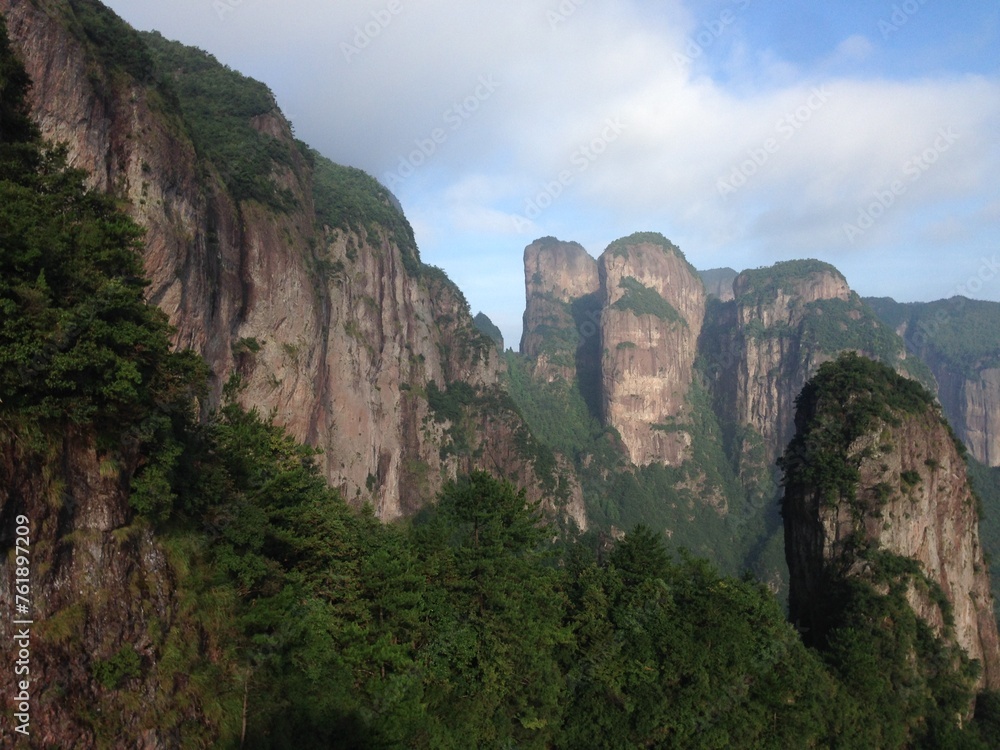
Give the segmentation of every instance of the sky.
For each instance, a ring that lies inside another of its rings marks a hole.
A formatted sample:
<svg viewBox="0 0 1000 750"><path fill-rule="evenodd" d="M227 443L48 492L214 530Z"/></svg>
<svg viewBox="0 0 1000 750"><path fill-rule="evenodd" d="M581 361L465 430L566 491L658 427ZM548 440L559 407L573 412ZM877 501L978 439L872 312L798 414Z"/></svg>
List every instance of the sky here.
<svg viewBox="0 0 1000 750"><path fill-rule="evenodd" d="M617 0L524 0L517 3L429 0L170 0L104 0L127 22L208 51L220 61L269 85L299 137L335 161L363 169L386 184L399 199L415 232L423 261L443 268L465 293L473 312L484 311L502 329L507 346L518 347L524 303L523 248L542 235L580 242L595 258L616 238L638 231L661 231L700 269L728 266L741 271L795 258L816 258L835 264L862 296L891 296L900 301L928 301L957 295L1000 302L1000 4L992 0Z"/></svg>

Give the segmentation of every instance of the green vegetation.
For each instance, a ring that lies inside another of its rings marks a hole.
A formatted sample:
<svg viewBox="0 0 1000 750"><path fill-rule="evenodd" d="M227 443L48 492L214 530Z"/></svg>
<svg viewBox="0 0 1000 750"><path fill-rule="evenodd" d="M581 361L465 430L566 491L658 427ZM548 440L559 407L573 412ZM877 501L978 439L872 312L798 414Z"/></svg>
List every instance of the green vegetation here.
<svg viewBox="0 0 1000 750"><path fill-rule="evenodd" d="M623 277L619 283L619 287L625 290L624 295L612 305L613 309L632 312L635 316L651 315L661 320L672 323L679 323L687 328L687 323L677 310L654 289L643 285L633 277Z"/></svg>
<svg viewBox="0 0 1000 750"><path fill-rule="evenodd" d="M286 187L278 187L276 172L294 170L296 153L280 140L255 128L253 124L254 118L278 113L274 97L266 86L224 66L208 53L167 40L155 31L141 35L155 64L156 73L164 88L174 93L200 159L217 171L236 201L254 200L278 211L287 211L297 206L295 195Z"/></svg>
<svg viewBox="0 0 1000 750"><path fill-rule="evenodd" d="M174 449L173 432L189 415L189 398L202 386L203 366L192 354L170 354L170 332L164 313L145 304L141 261L137 253L142 230L123 215L112 199L83 189L83 173L66 168L64 150L45 148L24 121L24 106L9 102L0 108L0 131L13 136L0 144L0 321L0 407L22 423L33 423L45 433L57 432L65 423L94 426L101 451L123 451L126 444L168 454ZM25 94L24 80L5 63L0 87L5 97ZM139 477L151 489L161 468L157 459L146 464Z"/></svg>
<svg viewBox="0 0 1000 750"><path fill-rule="evenodd" d="M745 305L765 304L775 300L780 292L788 290L789 286L807 278L812 275L829 273L843 281L843 277L835 267L825 262L810 259L780 262L770 267L747 270L740 275L743 290L738 302Z"/></svg>
<svg viewBox="0 0 1000 750"><path fill-rule="evenodd" d="M155 78L154 62L140 34L130 27L110 9L97 0L69 0L61 8L69 29L83 42L91 55L99 61L102 71L123 72L142 83L153 83Z"/></svg>
<svg viewBox="0 0 1000 750"><path fill-rule="evenodd" d="M902 342L894 332L879 322L872 311L862 303L855 293L851 300L833 299L818 300L807 305L811 315L806 318L804 331L806 339L823 351L832 353L848 350L857 350L883 362L890 363L901 359L903 352Z"/></svg>
<svg viewBox="0 0 1000 750"><path fill-rule="evenodd" d="M920 414L936 409L934 397L919 383L899 375L885 365L849 352L821 366L817 374L804 388L796 401L799 418L808 428L797 433L779 464L785 472L786 486L804 487L817 492L828 502L855 501L860 457L847 455L856 440L880 423L897 425L901 414Z"/></svg>
<svg viewBox="0 0 1000 750"><path fill-rule="evenodd" d="M977 503L980 510L980 533L982 545L986 553L986 560L989 570L992 590L994 598L994 607L1000 618L1000 467L988 467L969 456L967 458L969 477L975 491Z"/></svg>
<svg viewBox="0 0 1000 750"><path fill-rule="evenodd" d="M92 665L92 672L95 679L107 689L116 689L121 686L124 681L141 675L141 661L139 655L131 645L125 645L109 659L95 661Z"/></svg>
<svg viewBox="0 0 1000 750"><path fill-rule="evenodd" d="M899 303L887 298L866 300L885 323L895 329L906 326L905 339L908 347L924 358L933 357L943 359L949 370L958 372L968 378L973 377L982 369L1000 366L1000 303L967 299L963 296L929 303Z"/></svg>
<svg viewBox="0 0 1000 750"><path fill-rule="evenodd" d="M503 336L500 330L487 315L479 311L473 319L474 324L479 331L490 338L502 352L504 344Z"/></svg>
<svg viewBox="0 0 1000 750"><path fill-rule="evenodd" d="M390 238L400 249L406 269L413 275L428 267L422 266L412 229L391 192L372 177L359 169L338 165L300 142L300 150L313 169L313 197L318 223L347 231L364 231L375 246L380 244L377 234L380 229L385 230Z"/></svg>

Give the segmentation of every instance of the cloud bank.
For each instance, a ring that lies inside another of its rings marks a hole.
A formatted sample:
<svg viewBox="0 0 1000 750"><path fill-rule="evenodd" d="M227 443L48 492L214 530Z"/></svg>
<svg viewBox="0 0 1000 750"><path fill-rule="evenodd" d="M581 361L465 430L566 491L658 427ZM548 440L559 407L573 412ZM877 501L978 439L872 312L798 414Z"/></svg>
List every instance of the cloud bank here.
<svg viewBox="0 0 1000 750"><path fill-rule="evenodd" d="M803 65L756 44L748 30L773 10L750 0L711 3L708 8L678 1L603 4L581 0L556 0L503 4L394 0L350 3L260 0L181 0L167 5L118 0L110 4L130 22L208 49L225 62L270 84L301 137L332 158L365 169L396 191L414 225L425 260L443 266L479 308L495 318L509 341L517 341L523 304L522 249L540 234L578 240L595 255L618 236L640 230L659 230L678 243L697 266L753 267L792 257L818 257L838 265L859 292L924 300L949 295L999 250L1000 78L945 69L913 78L877 63L886 48L919 37L938 11L916 0L900 4L902 24L890 5L857 12L853 29ZM979 297L1000 299L1000 278L980 290Z"/></svg>

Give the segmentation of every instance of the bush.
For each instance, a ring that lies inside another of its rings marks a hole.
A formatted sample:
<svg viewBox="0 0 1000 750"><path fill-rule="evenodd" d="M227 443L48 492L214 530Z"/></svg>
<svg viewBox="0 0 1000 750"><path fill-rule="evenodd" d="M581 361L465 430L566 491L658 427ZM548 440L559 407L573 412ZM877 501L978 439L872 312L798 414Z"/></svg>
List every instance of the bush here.
<svg viewBox="0 0 1000 750"><path fill-rule="evenodd" d="M661 320L672 323L679 323L687 328L687 323L677 310L654 289L645 286L633 277L625 277L619 281L619 287L625 290L625 294L616 302L612 305L613 309L632 312L635 316L651 315Z"/></svg>
<svg viewBox="0 0 1000 750"><path fill-rule="evenodd" d="M130 645L125 645L117 653L108 659L95 661L92 665L91 672L95 680L108 690L118 689L126 680L141 676L141 660L135 649Z"/></svg>

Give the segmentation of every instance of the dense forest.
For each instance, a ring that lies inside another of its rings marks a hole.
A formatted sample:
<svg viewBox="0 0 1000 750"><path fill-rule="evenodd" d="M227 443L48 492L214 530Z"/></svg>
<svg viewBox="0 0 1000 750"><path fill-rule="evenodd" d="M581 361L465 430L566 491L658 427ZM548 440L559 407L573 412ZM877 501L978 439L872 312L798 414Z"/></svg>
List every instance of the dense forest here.
<svg viewBox="0 0 1000 750"><path fill-rule="evenodd" d="M693 498L676 491L679 468L620 474L603 518L629 529L617 543L598 533L574 539L553 529L515 486L480 471L452 482L415 518L396 524L380 524L369 507L355 511L319 477L312 449L295 442L267 416L237 405L241 381L233 376L218 410L203 409L207 370L193 353L172 351L165 315L144 302L140 230L112 199L83 188L83 174L67 167L64 150L43 142L25 112L26 81L0 24L0 444L6 457L42 465L67 435L92 440L103 467L128 481L133 526L151 529L170 560L178 609L171 621L150 626L151 658L123 641L109 658L91 658L90 676L101 687L99 707L68 694L59 697L105 747L127 743L119 718L127 710L172 733L186 746L323 748L875 748L906 747L983 749L1000 746L1000 704L992 694L978 697L975 720L963 720L972 674L932 650L911 650L913 639L927 637L897 600L867 592L852 599L837 633L808 648L768 587L749 576L731 577L679 547L703 554L713 532L693 522L670 548L640 520L669 499L694 508ZM562 420L545 422L545 407L536 415L552 445L613 453L613 437L593 422L580 394L566 393ZM258 153L242 151L225 178L241 191L281 202L249 169ZM721 429L698 391L695 453L714 443L697 437ZM524 404L536 393L513 361L510 375ZM711 455L701 463L718 468L717 484L735 481L722 457ZM75 637L46 630L36 648ZM224 148L206 122L205 148ZM660 304L636 286L634 304ZM15 511L16 498L4 506L4 522ZM914 653L935 662L914 665ZM900 398L931 398L916 390ZM722 522L706 510L705 524ZM191 705L204 720L190 721ZM899 627L914 637L897 640Z"/></svg>

